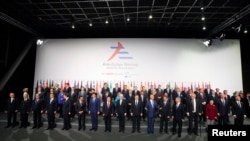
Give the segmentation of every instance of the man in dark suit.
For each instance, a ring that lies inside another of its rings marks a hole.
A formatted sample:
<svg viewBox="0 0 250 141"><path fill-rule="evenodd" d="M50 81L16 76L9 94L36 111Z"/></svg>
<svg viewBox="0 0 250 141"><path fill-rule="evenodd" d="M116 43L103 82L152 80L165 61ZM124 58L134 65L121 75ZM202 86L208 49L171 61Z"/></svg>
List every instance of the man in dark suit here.
<svg viewBox="0 0 250 141"><path fill-rule="evenodd" d="M172 108L173 127L173 135L176 134L176 127L178 124L178 137L181 137L182 129L182 125L184 121L185 115L185 106L181 103L181 99L180 97L176 97L175 99L175 103L173 107Z"/></svg>
<svg viewBox="0 0 250 141"><path fill-rule="evenodd" d="M228 119L230 111L230 105L229 101L225 100L225 94L223 93L218 94L220 95L220 99L218 99L216 106L217 110L218 122L219 125L228 125Z"/></svg>
<svg viewBox="0 0 250 141"><path fill-rule="evenodd" d="M160 124L160 128L159 133L162 133L163 129L163 125L164 125L164 129L165 133L169 134L168 133L168 124L171 114L171 101L168 97L168 95L164 95L163 97L163 101L160 103L159 108L160 106L159 110Z"/></svg>
<svg viewBox="0 0 250 141"><path fill-rule="evenodd" d="M28 125L29 127L28 117L30 116L28 116L30 112L31 104L31 102L29 98L29 94L26 92L24 92L23 95L23 101L22 99L21 103L19 107L20 117L21 124L19 128L27 128Z"/></svg>
<svg viewBox="0 0 250 141"><path fill-rule="evenodd" d="M131 120L131 115L130 115L132 100L133 102L134 96L133 91L130 89L128 94L126 95L125 96L127 104L127 120Z"/></svg>
<svg viewBox="0 0 250 141"><path fill-rule="evenodd" d="M10 127L11 125L13 129L17 124L16 117L17 119L18 105L18 100L19 99L15 98L15 95L12 91L9 95L10 98L7 101L5 107L5 113L7 113L7 124L6 128ZM12 119L12 124L11 122Z"/></svg>
<svg viewBox="0 0 250 141"><path fill-rule="evenodd" d="M91 117L92 129L91 127L90 131L95 130L93 131L97 131L98 125L98 116L100 113L100 100L101 99L97 98L97 93L92 93L92 96L89 102L89 113Z"/></svg>
<svg viewBox="0 0 250 141"><path fill-rule="evenodd" d="M121 89L118 85L118 83L116 83L114 89L113 87L112 96L114 100L115 100L117 96L118 92L121 92Z"/></svg>
<svg viewBox="0 0 250 141"><path fill-rule="evenodd" d="M158 110L158 106L155 100L154 100L155 98L153 94L150 95L150 100L148 100L146 105L145 108L145 109L147 113L147 120L148 118L147 126L147 130L148 134L154 134L154 124L156 116L157 110Z"/></svg>
<svg viewBox="0 0 250 141"><path fill-rule="evenodd" d="M118 118L119 122L119 132L123 132L124 134L125 130L125 120L127 105L126 101L123 94L120 92L118 93L119 97L119 100L116 106L116 114Z"/></svg>
<svg viewBox="0 0 250 141"><path fill-rule="evenodd" d="M76 110L78 117L78 130L82 130L81 129L85 130L86 126L85 124L86 110L86 101L85 103L84 98L83 96L79 96L79 97L76 103Z"/></svg>
<svg viewBox="0 0 250 141"><path fill-rule="evenodd" d="M244 121L244 118L246 118L246 113L245 106L243 102L241 102L241 99L239 95L238 95L236 96L235 97L235 101L232 106L232 114L234 118L234 125L241 125L239 126L243 125Z"/></svg>
<svg viewBox="0 0 250 141"><path fill-rule="evenodd" d="M53 92L52 94L51 92L50 97L46 104L45 113L47 114L48 122L48 128L46 130L52 129L50 130L54 129L55 125L55 116L57 109L57 99L56 101L55 96Z"/></svg>
<svg viewBox="0 0 250 141"><path fill-rule="evenodd" d="M202 109L202 104L200 100L196 98L196 94L195 93L191 93L191 99L187 101L187 111L186 113L189 120L188 133L191 134L192 134L192 132L196 135L198 135L198 119L200 115L201 117ZM194 123L194 128L193 126Z"/></svg>
<svg viewBox="0 0 250 141"><path fill-rule="evenodd" d="M139 100L139 95L135 95L135 97L133 101L131 103L131 112L130 114L132 118L132 133L136 132L135 131L136 129L139 134L140 132L140 124L141 116L144 114L142 113L144 108L143 109L142 101Z"/></svg>
<svg viewBox="0 0 250 141"><path fill-rule="evenodd" d="M41 120L41 116L43 112L44 108L44 103L43 99L40 98L40 94L38 92L35 96L35 100L34 98L32 105L33 120L34 126L32 128L32 129L36 128L38 129L40 128L42 124Z"/></svg>
<svg viewBox="0 0 250 141"><path fill-rule="evenodd" d="M71 102L69 98L70 94L69 96L69 93L65 93L64 96L65 101L64 101L62 109L63 115L64 124L62 130L69 130L71 127L70 122L71 108Z"/></svg>
<svg viewBox="0 0 250 141"><path fill-rule="evenodd" d="M139 101L141 101L143 109L142 110L142 118L144 122L146 118L146 112L145 107L148 100L147 96L145 95L144 91L141 91L139 97Z"/></svg>
<svg viewBox="0 0 250 141"><path fill-rule="evenodd" d="M76 87L71 87L71 93L69 98L70 98L72 106L71 104L71 118L74 118L76 114L76 107L75 109L76 105L76 102L78 98L76 97L78 97L78 93L75 88Z"/></svg>
<svg viewBox="0 0 250 141"><path fill-rule="evenodd" d="M103 110L102 110L105 123L105 128L104 132L111 132L111 118L113 115L114 104L113 103L111 100L111 96L108 96L106 100L103 104Z"/></svg>
<svg viewBox="0 0 250 141"><path fill-rule="evenodd" d="M202 114L203 115L199 116L199 121L202 122L200 121L206 122L206 113L204 112L206 112L205 108L208 101L208 97L207 96L204 92L204 89L200 88L198 93L197 94L196 98L201 102L202 106Z"/></svg>

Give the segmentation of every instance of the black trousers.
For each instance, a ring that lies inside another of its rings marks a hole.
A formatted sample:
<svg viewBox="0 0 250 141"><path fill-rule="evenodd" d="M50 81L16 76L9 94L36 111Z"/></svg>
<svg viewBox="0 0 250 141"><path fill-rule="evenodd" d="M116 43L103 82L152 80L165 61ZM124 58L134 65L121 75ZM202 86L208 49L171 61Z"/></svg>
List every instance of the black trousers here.
<svg viewBox="0 0 250 141"><path fill-rule="evenodd" d="M108 116L104 116L105 126L105 130L111 131L111 115L106 115Z"/></svg>
<svg viewBox="0 0 250 141"><path fill-rule="evenodd" d="M18 123L16 121L17 115L17 113L13 111L14 112L11 111L10 113L8 110L7 117L8 126L12 126L10 125L14 126ZM12 123L11 121L12 119Z"/></svg>
<svg viewBox="0 0 250 141"><path fill-rule="evenodd" d="M125 117L123 113L119 114L118 113L119 127L119 131L124 131L125 129Z"/></svg>
<svg viewBox="0 0 250 141"><path fill-rule="evenodd" d="M218 117L218 125L228 125L228 117L229 119L228 115L221 115L219 116Z"/></svg>
<svg viewBox="0 0 250 141"><path fill-rule="evenodd" d="M234 125L243 125L244 120L244 116L242 114L241 116L237 116L237 118L234 118Z"/></svg>
<svg viewBox="0 0 250 141"><path fill-rule="evenodd" d="M133 116L132 119L132 130L135 131L135 130L140 131L140 124L141 120L140 122L141 118L140 116Z"/></svg>
<svg viewBox="0 0 250 141"><path fill-rule="evenodd" d="M41 125L41 111L37 111L33 112L33 118L34 126L36 127L40 127Z"/></svg>
<svg viewBox="0 0 250 141"><path fill-rule="evenodd" d="M28 113L20 113L20 115L21 127L27 127L29 123L28 122Z"/></svg>
<svg viewBox="0 0 250 141"><path fill-rule="evenodd" d="M198 113L190 113L189 120L188 132L191 133L193 132L197 134L198 130L198 120L199 116Z"/></svg>
<svg viewBox="0 0 250 141"><path fill-rule="evenodd" d="M85 119L86 115L84 113L82 114L78 114L78 122L79 128L81 128L85 129L86 127L85 123Z"/></svg>
<svg viewBox="0 0 250 141"><path fill-rule="evenodd" d="M178 119L173 119L173 133L176 133L176 128L178 124L178 134L180 135L182 132L182 125L183 123L181 119L176 120Z"/></svg>
<svg viewBox="0 0 250 141"><path fill-rule="evenodd" d="M169 118L168 118L165 116L161 116L160 119L160 132L164 131L163 130L163 128L165 132L168 132L168 126Z"/></svg>
<svg viewBox="0 0 250 141"><path fill-rule="evenodd" d="M48 111L47 115L48 121L48 128L54 128L55 126L55 113L52 111Z"/></svg>
<svg viewBox="0 0 250 141"><path fill-rule="evenodd" d="M70 129L71 125L70 127L70 115L66 114L64 115L63 116L64 124L63 128L66 129Z"/></svg>

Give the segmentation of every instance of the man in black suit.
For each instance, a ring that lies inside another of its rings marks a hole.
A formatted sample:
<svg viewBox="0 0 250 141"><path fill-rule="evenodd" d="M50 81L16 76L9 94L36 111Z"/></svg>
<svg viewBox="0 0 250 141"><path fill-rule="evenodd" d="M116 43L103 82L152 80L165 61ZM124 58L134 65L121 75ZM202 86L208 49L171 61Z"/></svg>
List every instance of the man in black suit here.
<svg viewBox="0 0 250 141"><path fill-rule="evenodd" d="M128 94L126 95L125 96L127 104L127 120L131 120L131 115L130 115L132 100L133 102L134 96L133 91L130 89Z"/></svg>
<svg viewBox="0 0 250 141"><path fill-rule="evenodd" d="M57 109L57 99L56 101L54 93L50 93L50 97L46 104L45 113L47 114L48 122L48 128L46 130L52 129L51 130L55 127L55 116Z"/></svg>
<svg viewBox="0 0 250 141"><path fill-rule="evenodd" d="M196 98L201 102L202 106L202 114L203 115L199 116L199 121L200 123L203 119L203 122L206 122L206 115L205 111L206 113L206 108L205 108L208 101L208 97L207 96L204 92L204 89L200 88L198 93L197 94Z"/></svg>
<svg viewBox="0 0 250 141"><path fill-rule="evenodd" d="M93 92L92 95L92 96L89 102L89 113L91 117L91 120L92 128L88 130L93 131L91 130L97 131L98 125L98 116L100 113L100 100L101 99L97 98L97 93Z"/></svg>
<svg viewBox="0 0 250 141"><path fill-rule="evenodd" d="M114 104L113 103L111 100L111 96L108 96L106 100L103 104L103 110L102 110L104 118L105 124L105 128L104 132L111 132L111 118L113 115Z"/></svg>
<svg viewBox="0 0 250 141"><path fill-rule="evenodd" d="M29 127L28 117L30 116L28 116L30 112L31 104L31 102L29 98L29 94L26 92L24 92L23 95L23 101L22 99L21 103L19 107L20 117L21 124L19 128L27 128L28 125Z"/></svg>
<svg viewBox="0 0 250 141"><path fill-rule="evenodd" d="M36 93L35 98L33 101L32 106L33 121L34 125L32 128L32 129L36 128L38 129L40 128L42 124L41 120L41 116L43 112L44 108L44 103L43 99L40 98L40 94L38 93Z"/></svg>
<svg viewBox="0 0 250 141"><path fill-rule="evenodd" d="M241 125L239 126L243 125L244 121L244 118L246 118L246 113L245 106L243 102L241 102L241 99L239 95L238 95L236 96L235 97L235 101L232 105L232 114L234 118L234 125Z"/></svg>
<svg viewBox="0 0 250 141"><path fill-rule="evenodd" d="M5 107L5 113L7 113L7 124L6 128L10 127L11 125L13 129L17 124L16 117L17 119L18 105L18 100L19 99L15 98L15 95L12 91L9 95L10 98L7 101ZM12 119L12 124L11 122Z"/></svg>
<svg viewBox="0 0 250 141"><path fill-rule="evenodd" d="M121 92L121 89L118 85L118 83L116 83L114 88L113 89L112 94L114 101L116 99L118 92Z"/></svg>
<svg viewBox="0 0 250 141"><path fill-rule="evenodd" d="M63 116L64 124L62 130L69 130L71 127L70 122L71 108L71 102L69 98L70 94L69 96L69 93L65 93L64 96L65 101L62 108Z"/></svg>
<svg viewBox="0 0 250 141"><path fill-rule="evenodd" d="M140 124L141 116L144 114L142 113L144 108L143 109L142 101L139 100L139 95L135 95L134 99L131 103L131 112L130 114L132 118L132 133L136 132L135 131L136 129L139 134L140 132Z"/></svg>
<svg viewBox="0 0 250 141"><path fill-rule="evenodd" d="M163 97L163 101L160 103L159 108L160 106L159 110L160 124L160 128L159 133L162 133L163 131L163 126L164 124L164 129L165 133L169 134L168 133L168 124L171 114L171 101L168 97L168 95L164 95Z"/></svg>
<svg viewBox="0 0 250 141"><path fill-rule="evenodd" d="M173 107L172 108L173 127L173 135L176 134L176 127L178 124L178 137L181 137L182 129L182 125L184 121L185 115L185 106L181 103L181 99L180 97L176 97L175 99L175 103Z"/></svg>
<svg viewBox="0 0 250 141"><path fill-rule="evenodd" d="M142 112L142 118L144 122L146 118L146 111L144 107L145 107L148 100L148 98L145 94L144 91L141 91L139 97L139 101L141 101L143 109Z"/></svg>
<svg viewBox="0 0 250 141"><path fill-rule="evenodd" d="M76 103L76 109L78 117L78 130L81 130L81 127L84 131L86 127L85 123L86 111L86 101L85 103L84 98L83 96L79 96L79 99Z"/></svg>
<svg viewBox="0 0 250 141"><path fill-rule="evenodd" d="M116 115L118 116L119 124L119 132L123 132L124 134L125 130L125 120L126 114L127 104L123 94L121 92L117 93L119 94L119 100L116 106Z"/></svg>
<svg viewBox="0 0 250 141"><path fill-rule="evenodd" d="M230 104L228 100L225 100L225 96L227 96L223 93L219 93L220 97L220 99L218 99L216 106L217 110L218 122L219 125L228 125L228 123L229 119L228 121L230 110Z"/></svg>
<svg viewBox="0 0 250 141"><path fill-rule="evenodd" d="M198 135L198 119L200 115L201 117L202 109L202 104L200 100L196 98L196 94L192 92L191 95L191 99L187 101L187 114L186 112L189 121L188 132L190 134L192 134L192 132L196 135ZM194 123L194 128L193 126Z"/></svg>
<svg viewBox="0 0 250 141"><path fill-rule="evenodd" d="M71 87L71 90L70 97L69 97L71 101L71 118L74 118L76 113L76 103L78 95L78 93L75 88L76 87Z"/></svg>

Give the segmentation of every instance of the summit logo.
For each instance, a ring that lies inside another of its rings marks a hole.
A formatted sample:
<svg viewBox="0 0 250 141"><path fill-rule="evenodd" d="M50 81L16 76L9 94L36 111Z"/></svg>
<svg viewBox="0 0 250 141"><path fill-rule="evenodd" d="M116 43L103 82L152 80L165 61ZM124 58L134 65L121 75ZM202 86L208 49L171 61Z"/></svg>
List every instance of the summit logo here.
<svg viewBox="0 0 250 141"><path fill-rule="evenodd" d="M133 57L131 57L127 51L126 51L121 42L118 42L117 46L112 46L109 48L114 49L114 51L110 57L109 57L108 61L110 61L116 57L118 57L120 59L133 59Z"/></svg>

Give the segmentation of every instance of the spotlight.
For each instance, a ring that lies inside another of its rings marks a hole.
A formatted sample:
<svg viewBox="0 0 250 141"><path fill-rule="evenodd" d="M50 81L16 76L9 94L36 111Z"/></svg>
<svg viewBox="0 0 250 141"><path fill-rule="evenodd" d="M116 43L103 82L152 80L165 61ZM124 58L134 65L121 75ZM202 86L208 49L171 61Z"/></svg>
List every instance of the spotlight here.
<svg viewBox="0 0 250 141"><path fill-rule="evenodd" d="M237 27L232 27L233 30L238 33L242 30L241 29L242 24L241 24Z"/></svg>
<svg viewBox="0 0 250 141"><path fill-rule="evenodd" d="M205 21L205 17L203 15L201 19L203 21Z"/></svg>
<svg viewBox="0 0 250 141"><path fill-rule="evenodd" d="M107 24L110 22L107 20L104 22Z"/></svg>
<svg viewBox="0 0 250 141"><path fill-rule="evenodd" d="M219 40L222 41L224 40L226 35L223 33L219 36Z"/></svg>
<svg viewBox="0 0 250 141"><path fill-rule="evenodd" d="M43 40L39 39L38 39L36 43L38 44L36 45L42 45L43 44Z"/></svg>
<svg viewBox="0 0 250 141"><path fill-rule="evenodd" d="M203 11L204 9L203 5L200 9Z"/></svg>
<svg viewBox="0 0 250 141"><path fill-rule="evenodd" d="M246 28L244 31L245 34L249 32L248 31Z"/></svg>
<svg viewBox="0 0 250 141"><path fill-rule="evenodd" d="M204 27L201 29L206 30L206 26L202 26Z"/></svg>
<svg viewBox="0 0 250 141"><path fill-rule="evenodd" d="M89 26L92 27L93 26L92 23L89 23Z"/></svg>
<svg viewBox="0 0 250 141"><path fill-rule="evenodd" d="M127 22L131 21L130 20L129 16L127 19Z"/></svg>
<svg viewBox="0 0 250 141"><path fill-rule="evenodd" d="M212 40L210 39L203 42L203 44L207 47L211 46L212 44Z"/></svg>

